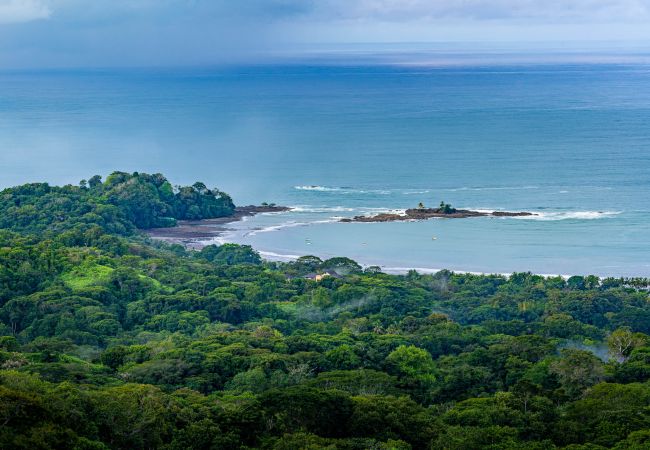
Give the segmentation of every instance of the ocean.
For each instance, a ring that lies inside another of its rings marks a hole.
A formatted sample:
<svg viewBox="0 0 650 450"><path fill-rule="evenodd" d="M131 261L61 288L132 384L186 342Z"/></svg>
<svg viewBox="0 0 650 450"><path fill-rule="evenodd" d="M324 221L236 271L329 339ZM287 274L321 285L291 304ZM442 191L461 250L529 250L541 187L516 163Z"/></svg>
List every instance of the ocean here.
<svg viewBox="0 0 650 450"><path fill-rule="evenodd" d="M366 265L379 265L388 271L448 269L462 271L497 273L528 271L544 274L595 274L605 276L650 276L650 66L639 64L544 64L484 66L368 65L310 63L243 67L0 72L0 187L28 182L77 183L80 179L117 170L164 173L175 185L202 180L231 194L237 204L271 202L296 208L288 213L260 215L235 224L219 241L250 244L269 258L288 258L308 254L351 257ZM513 218L438 219L421 222L377 223L339 223L340 218L424 205L437 206L442 200L458 208L534 212L537 216Z"/></svg>

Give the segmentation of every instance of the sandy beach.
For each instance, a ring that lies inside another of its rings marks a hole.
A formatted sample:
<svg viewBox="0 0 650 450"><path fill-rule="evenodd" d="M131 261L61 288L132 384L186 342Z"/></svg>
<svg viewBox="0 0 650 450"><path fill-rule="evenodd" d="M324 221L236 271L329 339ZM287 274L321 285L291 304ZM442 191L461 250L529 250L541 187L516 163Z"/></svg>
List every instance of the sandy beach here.
<svg viewBox="0 0 650 450"><path fill-rule="evenodd" d="M192 249L199 249L205 246L206 242L217 237L224 232L228 230L228 224L242 220L243 218L265 213L277 213L291 210L291 208L282 206L263 206L248 205L250 206L237 207L234 214L230 216L210 219L178 221L178 225L174 227L148 229L143 231L151 238L173 244L180 244Z"/></svg>

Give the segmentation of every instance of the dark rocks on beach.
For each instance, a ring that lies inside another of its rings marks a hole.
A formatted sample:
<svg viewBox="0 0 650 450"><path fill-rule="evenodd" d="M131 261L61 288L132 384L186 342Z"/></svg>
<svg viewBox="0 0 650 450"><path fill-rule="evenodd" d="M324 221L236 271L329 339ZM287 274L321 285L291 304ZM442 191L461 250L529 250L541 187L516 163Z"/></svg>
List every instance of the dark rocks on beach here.
<svg viewBox="0 0 650 450"><path fill-rule="evenodd" d="M446 212L442 209L438 208L415 208L411 209L406 209L405 214L383 213L373 216L356 216L352 218L347 218L341 219L341 222L386 222L416 220L424 220L434 218L460 218L483 217L512 217L531 216L536 214L528 212L508 212L504 211L486 212L466 210L457 210L455 209L450 212Z"/></svg>
<svg viewBox="0 0 650 450"><path fill-rule="evenodd" d="M213 239L228 230L227 224L241 220L245 217L253 216L257 214L266 213L277 213L292 210L288 207L272 205L249 205L247 206L237 207L233 215L229 216L211 219L178 221L177 227L148 229L144 231L152 238L170 243L174 243L184 245L191 248L200 248L204 246L206 241Z"/></svg>
<svg viewBox="0 0 650 450"><path fill-rule="evenodd" d="M251 216L257 214L264 213L281 212L285 212L291 210L291 208L283 206L271 205L262 205L258 206L254 205L250 205L246 206L236 207L235 211L235 215L240 217L245 216Z"/></svg>

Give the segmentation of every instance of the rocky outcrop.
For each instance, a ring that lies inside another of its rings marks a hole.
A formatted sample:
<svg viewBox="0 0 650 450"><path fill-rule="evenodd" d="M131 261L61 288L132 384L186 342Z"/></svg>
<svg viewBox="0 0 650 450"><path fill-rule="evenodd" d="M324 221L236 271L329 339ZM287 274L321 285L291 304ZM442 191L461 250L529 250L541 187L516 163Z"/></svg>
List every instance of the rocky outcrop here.
<svg viewBox="0 0 650 450"><path fill-rule="evenodd" d="M536 214L528 212L513 212L501 211L489 212L453 209L449 211L439 208L415 208L411 209L407 209L404 214L384 213L372 216L356 216L352 218L347 218L341 219L341 222L386 222L416 220L425 220L433 218L446 218L450 219L459 218L484 217L488 216L497 217L512 217L531 216Z"/></svg>

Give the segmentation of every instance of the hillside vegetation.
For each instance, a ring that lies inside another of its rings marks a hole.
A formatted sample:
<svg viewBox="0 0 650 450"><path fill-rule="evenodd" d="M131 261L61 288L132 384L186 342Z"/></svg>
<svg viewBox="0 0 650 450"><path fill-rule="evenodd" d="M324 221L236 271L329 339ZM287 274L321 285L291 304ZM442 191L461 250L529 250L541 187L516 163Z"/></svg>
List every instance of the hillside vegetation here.
<svg viewBox="0 0 650 450"><path fill-rule="evenodd" d="M114 173L103 182L96 176L78 186L55 187L34 183L0 192L0 448L7 449L415 449L648 449L650 445L650 309L646 279L600 279L596 277L546 278L522 272L508 277L450 273L387 275L343 257L324 261L309 255L291 263L266 262L250 247L229 244L196 251L149 241L137 229L173 225L177 219L196 219L233 214L234 206L229 196L200 184L175 189L162 175ZM314 282L307 274L334 273Z"/></svg>

